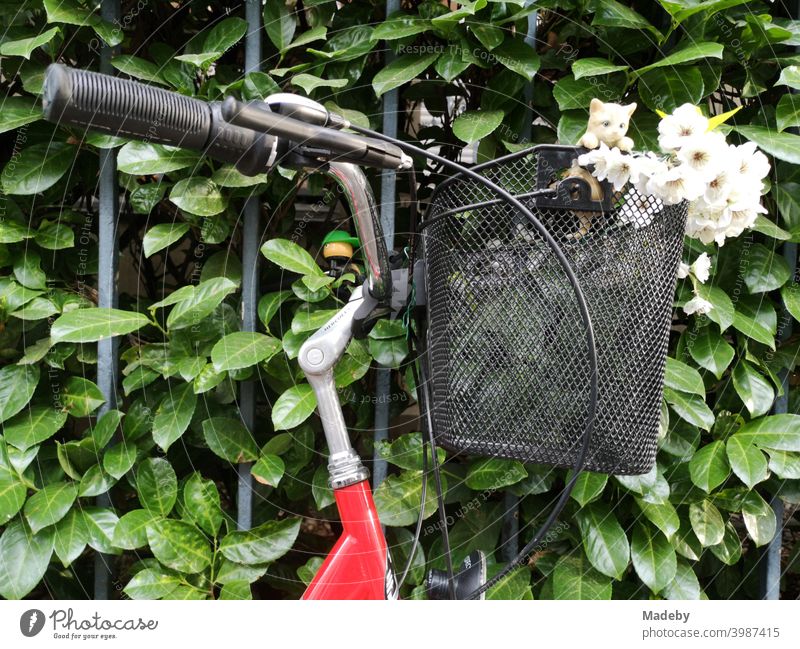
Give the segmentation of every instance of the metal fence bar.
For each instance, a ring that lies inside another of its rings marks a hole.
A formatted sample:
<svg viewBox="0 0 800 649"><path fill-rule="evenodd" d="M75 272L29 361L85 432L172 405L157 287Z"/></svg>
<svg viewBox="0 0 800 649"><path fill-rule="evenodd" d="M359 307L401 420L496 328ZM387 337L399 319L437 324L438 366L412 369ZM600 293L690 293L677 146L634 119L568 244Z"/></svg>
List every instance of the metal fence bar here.
<svg viewBox="0 0 800 649"><path fill-rule="evenodd" d="M388 440L391 396L391 368L378 368L376 379L376 399L374 422L374 436L375 448L372 475L374 488L378 487L387 475L387 462L379 457L377 452L378 442ZM383 170L381 178L381 224L386 245L391 250L394 245L396 186L396 172L392 170ZM398 93L396 88L383 95L383 133L391 137L397 137L397 129ZM386 0L386 16L400 10L400 0ZM385 63L387 65L395 58L392 50L386 50Z"/></svg>
<svg viewBox="0 0 800 649"><path fill-rule="evenodd" d="M257 331L257 316L259 261L260 223L260 197L251 195L245 202L242 241L242 261L243 267L242 290L242 331ZM248 28L245 44L245 74L259 71L261 63L261 0L247 0L245 9ZM237 507L237 527L241 530L249 529L252 525L252 507L253 485L251 473L252 463L247 462L238 464ZM256 381L249 380L240 384L239 405L243 423L253 435L255 427L256 401Z"/></svg>
<svg viewBox="0 0 800 649"><path fill-rule="evenodd" d="M98 260L98 307L116 308L118 300L117 276L118 266L117 224L119 212L116 160L116 149L101 149L99 153ZM105 400L99 411L98 417L117 406L116 394L118 371L118 359L119 339L115 337L98 341L97 382ZM110 557L98 551L95 556L94 575L94 599L99 600L109 599L112 574ZM120 14L120 0L102 0L101 13L103 19L119 26ZM113 75L112 57L116 49L104 44L101 51L100 72ZM107 491L97 497L96 502L101 507L112 506L110 495Z"/></svg>
<svg viewBox="0 0 800 649"><path fill-rule="evenodd" d="M512 560L518 553L519 539L519 497L506 490L504 497L504 513L502 529L501 554L502 560L507 562ZM526 104L526 116L523 123L522 142L530 143L532 131L533 113L531 104L533 96L533 80L524 86L524 96ZM534 11L528 17L528 23L526 36L524 42L534 48L536 44L537 24L538 12ZM526 6L532 5L532 0L528 0Z"/></svg>

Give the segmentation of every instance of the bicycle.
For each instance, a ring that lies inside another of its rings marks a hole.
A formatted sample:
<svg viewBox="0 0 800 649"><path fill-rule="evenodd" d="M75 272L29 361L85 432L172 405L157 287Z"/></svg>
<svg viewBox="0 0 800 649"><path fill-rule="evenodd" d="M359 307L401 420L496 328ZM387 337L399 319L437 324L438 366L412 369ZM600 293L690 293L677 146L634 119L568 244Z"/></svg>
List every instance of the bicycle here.
<svg viewBox="0 0 800 649"><path fill-rule="evenodd" d="M521 222L524 236L537 238L539 249L552 256L550 271L541 265L527 274L550 279L557 270L562 294L570 293L571 307L562 309L562 321L576 321L585 366L577 393L585 405L577 432L568 439L571 462L558 461L574 470L552 510L532 540L492 579L486 580L486 560L481 552L471 553L457 571L452 565L437 453L430 452L432 468L427 468L428 452L423 448L423 504L429 470L434 474L447 570L429 572L427 587L429 598L482 599L486 591L519 565L544 536L562 510L583 467L597 459L591 445L598 409L598 350L587 300L573 267L581 263L564 252L565 236L556 239L524 200L540 201L556 211L590 203L591 188L580 178L553 179L553 169L564 167L564 147L539 148L538 154L548 165L536 164L537 175L549 165L553 167L536 191L514 195L481 166L470 169L415 146L351 124L310 99L282 93L246 105L232 97L209 103L128 80L53 64L48 68L44 88L44 113L48 120L137 139L202 151L212 158L235 165L241 173L254 176L278 165L322 171L339 185L352 214L365 263L365 283L355 288L345 306L301 346L298 362L316 396L318 410L329 451L328 473L344 531L305 593L304 599L396 599L419 540L424 507L420 511L413 545L400 580L396 576L368 482L369 474L351 443L334 382L333 369L353 336L364 334L379 316L413 312L409 307L410 284L421 291L436 280L420 276L419 262L399 271L391 268L373 194L362 167L397 170L413 170L412 154L425 156L456 172L447 189L466 183L480 200L463 200L452 209L431 215L421 227L445 227L452 215L505 209L514 216L517 233ZM435 449L434 423L443 417L436 403L450 397L435 380L432 395L425 380L417 382L428 447ZM424 378L431 375L430 363L442 365L440 337L427 335L421 310L417 308L418 364ZM475 451L509 457L520 452L479 441ZM514 258L514 263L530 264L530 245L522 241L523 256ZM440 440L456 450L470 447L445 434ZM498 275L487 283L488 291L498 290L504 279ZM428 343L435 345L432 362L425 351ZM608 200L596 209L612 209ZM516 164L519 153L506 157ZM519 256L518 247L508 248Z"/></svg>

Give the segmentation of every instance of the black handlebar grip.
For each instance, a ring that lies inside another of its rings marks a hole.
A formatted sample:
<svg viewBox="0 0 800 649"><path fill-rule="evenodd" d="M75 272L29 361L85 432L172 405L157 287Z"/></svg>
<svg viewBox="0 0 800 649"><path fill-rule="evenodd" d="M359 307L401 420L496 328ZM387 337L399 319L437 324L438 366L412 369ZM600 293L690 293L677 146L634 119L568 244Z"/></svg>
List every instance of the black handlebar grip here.
<svg viewBox="0 0 800 649"><path fill-rule="evenodd" d="M74 69L58 64L52 64L47 68L43 92L44 117L49 121L99 130L118 136L181 147L204 152L212 158L233 164L245 175L254 175L264 172L275 159L277 143L275 138L256 131L227 123L220 114L219 102L209 103L156 87L99 73Z"/></svg>
<svg viewBox="0 0 800 649"><path fill-rule="evenodd" d="M48 121L86 127L125 137L150 141L201 151L206 144L210 128L211 114L208 104L196 99L163 89L103 74L69 68L59 64L51 64L47 69L43 92L44 116Z"/></svg>

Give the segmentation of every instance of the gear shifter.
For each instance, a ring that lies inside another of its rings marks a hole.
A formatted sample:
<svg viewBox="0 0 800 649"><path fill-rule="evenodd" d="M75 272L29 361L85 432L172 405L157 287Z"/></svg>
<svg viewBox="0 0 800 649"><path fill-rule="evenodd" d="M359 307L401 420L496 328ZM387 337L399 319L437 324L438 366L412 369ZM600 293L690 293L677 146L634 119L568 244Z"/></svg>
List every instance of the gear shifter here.
<svg viewBox="0 0 800 649"><path fill-rule="evenodd" d="M459 571L454 576L455 599L459 600L464 599L486 582L486 561L484 553L479 549L469 554L464 560ZM450 599L450 594L446 572L439 570L429 570L426 585L426 590L429 600L441 600ZM481 593L480 599L485 599L485 593Z"/></svg>

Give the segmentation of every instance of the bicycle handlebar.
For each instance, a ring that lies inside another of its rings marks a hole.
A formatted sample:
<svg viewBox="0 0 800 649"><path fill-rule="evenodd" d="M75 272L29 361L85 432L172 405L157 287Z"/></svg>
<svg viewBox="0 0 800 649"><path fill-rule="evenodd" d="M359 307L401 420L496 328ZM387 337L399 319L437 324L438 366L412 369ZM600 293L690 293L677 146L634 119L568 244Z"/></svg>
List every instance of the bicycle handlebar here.
<svg viewBox="0 0 800 649"><path fill-rule="evenodd" d="M234 164L242 174L255 175L266 170L275 161L278 142L271 136L230 124L221 117L221 102L209 103L160 88L103 74L70 68L59 64L51 64L47 69L43 92L44 115L46 120L100 130L115 135L202 151L214 159Z"/></svg>

